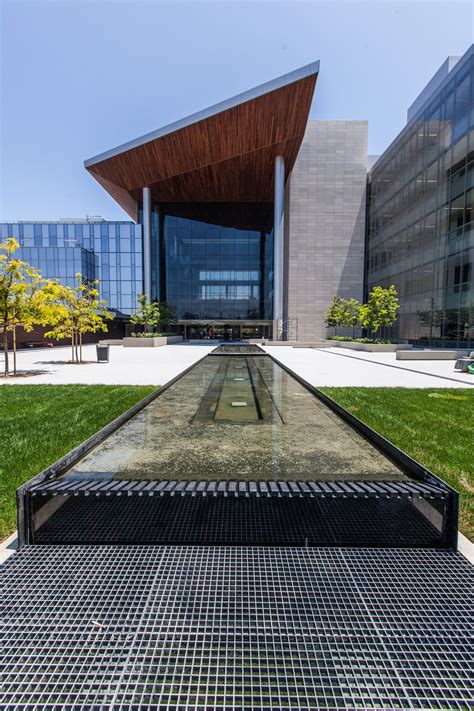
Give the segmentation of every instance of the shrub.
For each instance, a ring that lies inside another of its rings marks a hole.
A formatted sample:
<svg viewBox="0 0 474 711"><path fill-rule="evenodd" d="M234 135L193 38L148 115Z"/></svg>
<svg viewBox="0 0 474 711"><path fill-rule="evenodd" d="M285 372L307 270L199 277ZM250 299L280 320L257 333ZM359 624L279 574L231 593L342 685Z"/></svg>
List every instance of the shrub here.
<svg viewBox="0 0 474 711"><path fill-rule="evenodd" d="M154 332L142 332L138 333L134 332L131 335L131 337L136 338L146 338L167 337L172 336L177 334L170 333Z"/></svg>
<svg viewBox="0 0 474 711"><path fill-rule="evenodd" d="M343 342L350 342L372 344L397 344L399 340L395 339L373 338L366 338L360 337L356 338L340 336L333 336L326 339L329 340Z"/></svg>

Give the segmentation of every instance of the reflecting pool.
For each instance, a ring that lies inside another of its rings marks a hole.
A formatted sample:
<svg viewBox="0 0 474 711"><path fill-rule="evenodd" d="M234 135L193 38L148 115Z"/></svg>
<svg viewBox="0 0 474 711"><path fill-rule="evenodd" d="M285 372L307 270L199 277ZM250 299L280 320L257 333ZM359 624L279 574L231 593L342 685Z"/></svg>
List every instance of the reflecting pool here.
<svg viewBox="0 0 474 711"><path fill-rule="evenodd" d="M388 459L334 413L322 402L267 355L239 355L236 351L231 355L215 354L202 360L134 417L99 445L65 474L97 479L198 480L216 481L229 480L309 480L352 481L403 480L407 477Z"/></svg>

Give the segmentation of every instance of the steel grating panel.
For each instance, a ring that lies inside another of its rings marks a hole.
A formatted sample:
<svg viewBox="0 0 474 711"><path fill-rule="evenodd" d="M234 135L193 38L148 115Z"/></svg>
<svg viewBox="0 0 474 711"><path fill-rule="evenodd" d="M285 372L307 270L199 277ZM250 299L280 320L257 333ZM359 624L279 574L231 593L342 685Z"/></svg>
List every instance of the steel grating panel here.
<svg viewBox="0 0 474 711"><path fill-rule="evenodd" d="M363 498L323 497L319 498L257 497L232 498L206 496L114 496L69 496L33 497L31 538L29 544L138 544L331 546L396 547L443 547L443 501L426 501L422 499L373 497ZM423 512L416 507L421 503Z"/></svg>
<svg viewBox="0 0 474 711"><path fill-rule="evenodd" d="M201 496L247 497L251 496L304 497L353 497L362 498L373 497L377 498L402 497L447 498L449 492L439 486L413 481L402 482L384 481L371 482L334 481L270 481L212 481L126 480L105 479L98 472L96 480L89 472L86 477L73 476L43 481L33 485L29 490L30 496L53 495L66 495L125 496L163 496L167 494L171 496Z"/></svg>
<svg viewBox="0 0 474 711"><path fill-rule="evenodd" d="M285 548L118 546L27 547L0 568L1 631L0 638L0 707L8 709L155 709L160 711L262 709L305 711L312 709L467 709L473 698L472 678L473 568L459 555L443 551Z"/></svg>

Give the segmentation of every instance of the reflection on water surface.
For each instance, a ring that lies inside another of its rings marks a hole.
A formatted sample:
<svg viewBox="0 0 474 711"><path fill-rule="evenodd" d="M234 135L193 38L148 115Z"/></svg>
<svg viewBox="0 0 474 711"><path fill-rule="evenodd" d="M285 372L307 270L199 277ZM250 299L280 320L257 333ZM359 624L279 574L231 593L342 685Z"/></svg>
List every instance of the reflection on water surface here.
<svg viewBox="0 0 474 711"><path fill-rule="evenodd" d="M98 446L68 473L120 479L222 480L394 480L406 478L401 471L278 365L267 356L214 356L205 358L131 420Z"/></svg>

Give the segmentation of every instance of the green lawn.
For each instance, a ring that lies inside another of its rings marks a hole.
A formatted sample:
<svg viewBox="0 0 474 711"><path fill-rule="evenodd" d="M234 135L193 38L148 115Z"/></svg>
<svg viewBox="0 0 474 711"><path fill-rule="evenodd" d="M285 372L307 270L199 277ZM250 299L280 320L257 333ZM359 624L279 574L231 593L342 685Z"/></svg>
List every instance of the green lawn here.
<svg viewBox="0 0 474 711"><path fill-rule="evenodd" d="M0 541L16 527L15 489L86 439L110 421L154 390L151 386L62 385L1 385L0 390ZM421 390L398 388L322 388L326 393L447 482L460 492L460 528L470 539L474 538L474 481L473 432L474 390L460 389Z"/></svg>
<svg viewBox="0 0 474 711"><path fill-rule="evenodd" d="M63 385L1 385L0 390L0 541L16 528L16 508L15 489L79 444L127 409L156 389L152 386Z"/></svg>
<svg viewBox="0 0 474 711"><path fill-rule="evenodd" d="M459 491L460 495L460 529L469 539L474 539L474 458L473 454L474 436L474 389L441 389L437 390L397 388L322 388L323 391L359 418Z"/></svg>

